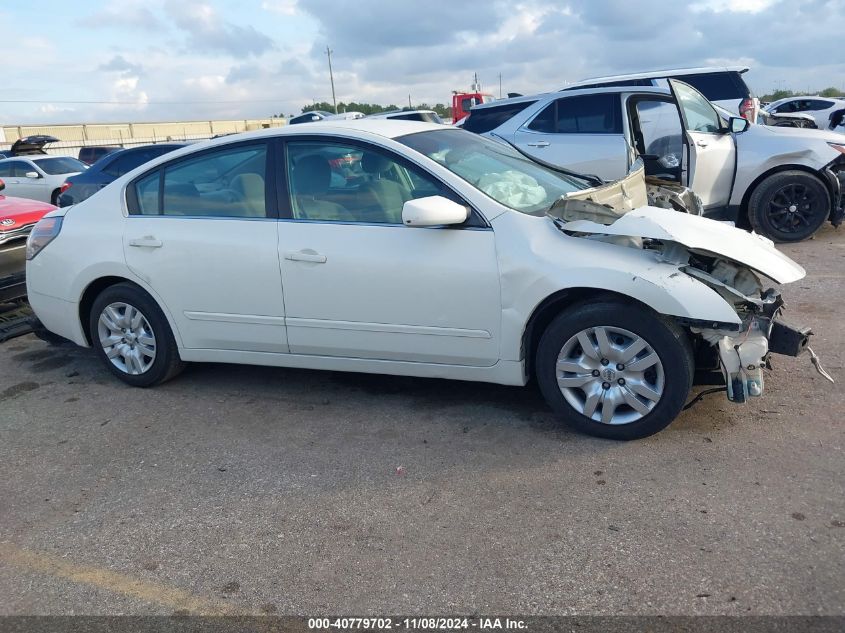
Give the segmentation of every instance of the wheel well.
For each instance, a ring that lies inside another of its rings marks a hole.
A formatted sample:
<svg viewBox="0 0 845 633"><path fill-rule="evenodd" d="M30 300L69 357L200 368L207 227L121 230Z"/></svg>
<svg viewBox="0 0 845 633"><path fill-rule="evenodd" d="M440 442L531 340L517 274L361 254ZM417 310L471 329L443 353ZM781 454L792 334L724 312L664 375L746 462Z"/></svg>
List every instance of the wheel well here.
<svg viewBox="0 0 845 633"><path fill-rule="evenodd" d="M534 375L534 361L539 341L547 327L551 322L562 310L571 305L588 299L592 300L609 299L638 305L652 312L653 308L630 296L606 290L593 288L570 288L553 293L537 305L531 315L523 332L522 349L522 354L525 361L525 372L530 379Z"/></svg>
<svg viewBox="0 0 845 633"><path fill-rule="evenodd" d="M750 198L754 191L761 182L772 175L786 171L801 171L816 178L824 185L832 199L835 193L827 179L820 177L818 171L803 165L782 165L771 169L757 177L746 190L740 204L740 211L737 220L738 225L744 228L750 228L750 222L748 216L748 206Z"/></svg>
<svg viewBox="0 0 845 633"><path fill-rule="evenodd" d="M91 335L89 331L88 323L92 306L98 295L108 287L121 283L129 283L136 285L129 280L121 277L113 276L99 278L92 282L85 290L81 298L79 305L79 317L83 332L89 345L92 344Z"/></svg>
<svg viewBox="0 0 845 633"><path fill-rule="evenodd" d="M55 188L51 193L51 203L54 201L58 202L58 196L61 192L61 188Z"/></svg>

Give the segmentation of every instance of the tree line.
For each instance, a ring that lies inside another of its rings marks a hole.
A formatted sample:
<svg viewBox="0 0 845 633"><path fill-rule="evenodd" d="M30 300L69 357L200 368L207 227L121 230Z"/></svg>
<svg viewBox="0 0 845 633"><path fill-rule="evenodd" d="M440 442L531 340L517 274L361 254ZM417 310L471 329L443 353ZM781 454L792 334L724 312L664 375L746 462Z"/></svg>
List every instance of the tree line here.
<svg viewBox="0 0 845 633"><path fill-rule="evenodd" d="M845 93L837 88L833 87L828 87L817 93L810 93L803 91L795 91L787 89L774 90L771 94L760 95L759 100L766 102L773 102L785 98L799 96L817 95L823 97L845 97Z"/></svg>
<svg viewBox="0 0 845 633"><path fill-rule="evenodd" d="M392 104L385 106L379 104L351 102L347 103L342 101L337 103L337 110L339 113L348 112L360 112L366 115L374 114L391 111L404 110L432 110L442 117L451 117L451 109L449 105L440 103L432 105L425 103L418 104L412 108L406 106L402 107ZM334 112L334 108L333 104L326 102L315 102L315 103L307 105L302 108L301 113L318 110L329 112ZM285 118L285 114L281 113L273 117ZM287 117L291 118L298 115L288 113Z"/></svg>

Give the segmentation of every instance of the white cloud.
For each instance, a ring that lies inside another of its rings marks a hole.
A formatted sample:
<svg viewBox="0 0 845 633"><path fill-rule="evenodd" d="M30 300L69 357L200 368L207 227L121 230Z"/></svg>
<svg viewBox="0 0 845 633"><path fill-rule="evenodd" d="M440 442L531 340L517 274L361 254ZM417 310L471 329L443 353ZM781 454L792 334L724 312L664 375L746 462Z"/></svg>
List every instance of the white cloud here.
<svg viewBox="0 0 845 633"><path fill-rule="evenodd" d="M777 0L705 0L705 1L693 3L690 7L692 11L697 12L706 11L742 13L757 13L775 4Z"/></svg>
<svg viewBox="0 0 845 633"><path fill-rule="evenodd" d="M298 11L298 0L264 0L261 4L261 8L265 10L284 15L295 15Z"/></svg>

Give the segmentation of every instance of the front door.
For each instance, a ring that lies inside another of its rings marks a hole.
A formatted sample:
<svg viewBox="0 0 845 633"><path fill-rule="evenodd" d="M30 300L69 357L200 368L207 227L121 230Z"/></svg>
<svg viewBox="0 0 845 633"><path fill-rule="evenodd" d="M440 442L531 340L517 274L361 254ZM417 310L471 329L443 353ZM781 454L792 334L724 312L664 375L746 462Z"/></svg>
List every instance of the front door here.
<svg viewBox="0 0 845 633"><path fill-rule="evenodd" d="M131 215L125 220L124 251L127 264L136 275L148 284L170 312L185 348L275 352L287 352L280 269L278 261L275 207L275 187L267 178L268 145L262 141L225 146L183 159L177 159L131 182L126 193Z"/></svg>
<svg viewBox="0 0 845 633"><path fill-rule="evenodd" d="M25 198L49 202L51 193L43 176L30 161L19 159L6 163L9 176L2 176L7 185L5 195ZM38 178L30 178L25 175L33 172L38 174Z"/></svg>
<svg viewBox="0 0 845 633"><path fill-rule="evenodd" d="M730 199L737 157L735 138L723 126L722 119L707 99L699 92L687 84L674 80L668 80L678 105L684 126L689 153L688 186L700 197L705 209L726 206Z"/></svg>
<svg viewBox="0 0 845 633"><path fill-rule="evenodd" d="M498 361L501 312L498 272L493 233L474 213L464 226L417 228L402 225L402 207L406 200L445 193L442 184L389 151L339 138L315 136L315 140L289 141L286 153L286 179L289 184L290 217L278 222L279 252L283 278L287 329L291 352L299 354L479 366L493 366Z"/></svg>

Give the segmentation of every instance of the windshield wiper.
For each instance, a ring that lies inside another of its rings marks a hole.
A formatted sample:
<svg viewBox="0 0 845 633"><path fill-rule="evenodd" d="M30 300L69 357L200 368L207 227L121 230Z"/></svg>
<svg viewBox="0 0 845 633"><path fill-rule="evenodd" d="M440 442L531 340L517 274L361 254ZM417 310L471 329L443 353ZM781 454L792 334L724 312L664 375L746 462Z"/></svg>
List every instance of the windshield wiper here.
<svg viewBox="0 0 845 633"><path fill-rule="evenodd" d="M589 183L594 186L601 186L606 183L599 177L595 175L576 172L547 162L529 154L524 151L504 137L494 132L490 132L491 135L505 142L523 156L528 159L539 164L544 167L551 170Z"/></svg>

